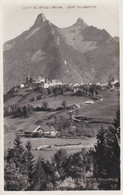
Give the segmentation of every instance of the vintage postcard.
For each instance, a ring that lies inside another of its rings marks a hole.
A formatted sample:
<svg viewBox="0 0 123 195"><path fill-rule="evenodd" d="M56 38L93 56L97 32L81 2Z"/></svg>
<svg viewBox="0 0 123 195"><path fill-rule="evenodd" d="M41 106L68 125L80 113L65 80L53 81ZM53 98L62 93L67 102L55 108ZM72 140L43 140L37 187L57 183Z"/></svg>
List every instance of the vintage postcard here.
<svg viewBox="0 0 123 195"><path fill-rule="evenodd" d="M2 36L3 58L3 129L3 180L2 184L3 190L3 194L12 191L16 193L27 191L46 192L53 191L57 194L57 191L80 193L87 191L99 191L121 192L121 135L120 131L121 127L120 118L120 44L119 20L120 10L118 1L107 4L104 0L104 4L91 1L86 3L81 1L71 2L60 2L53 3L43 1L36 3L2 4Z"/></svg>

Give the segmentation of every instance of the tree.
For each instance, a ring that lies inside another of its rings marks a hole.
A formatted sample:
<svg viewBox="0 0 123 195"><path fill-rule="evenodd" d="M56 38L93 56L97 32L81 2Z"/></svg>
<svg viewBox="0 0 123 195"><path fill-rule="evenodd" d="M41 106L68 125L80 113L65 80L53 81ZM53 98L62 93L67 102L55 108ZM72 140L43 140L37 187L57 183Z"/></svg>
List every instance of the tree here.
<svg viewBox="0 0 123 195"><path fill-rule="evenodd" d="M16 132L15 138L13 144L14 142L14 147L12 149L8 149L7 153L8 151L7 157L8 163L10 160L15 163L16 167L19 168L20 172L22 172L25 168L24 169L25 161L24 148L22 142L20 138L20 136L18 132Z"/></svg>
<svg viewBox="0 0 123 195"><path fill-rule="evenodd" d="M46 178L47 182L47 184L46 189L49 190L53 190L55 188L58 177L57 177L55 168L53 164L47 160L48 161L44 161L43 163L43 167L46 175L47 180Z"/></svg>
<svg viewBox="0 0 123 195"><path fill-rule="evenodd" d="M20 170L16 167L15 163L11 161L11 163L9 160L9 163L6 163L5 170L4 169L4 174L5 184L4 189L8 191L18 191L23 190L23 191L27 189L28 187L28 182L27 175L25 174L20 173Z"/></svg>
<svg viewBox="0 0 123 195"><path fill-rule="evenodd" d="M103 129L103 126L100 130L97 135L97 144L95 145L94 154L93 152L94 166L94 176L98 178L113 178L117 179L117 182L114 184L118 187L115 188L119 189L120 187L120 149L119 142L116 135L117 135L117 129L120 129L120 122L119 111L118 111L115 116L113 126L110 126L107 130ZM102 188L106 188L111 189L111 182L107 184L104 184L102 181L101 186ZM119 138L120 140L120 136L119 134Z"/></svg>
<svg viewBox="0 0 123 195"><path fill-rule="evenodd" d="M117 140L117 142L120 148L120 109L118 109L114 118L113 126L114 126L112 129L113 134L114 133Z"/></svg>
<svg viewBox="0 0 123 195"><path fill-rule="evenodd" d="M15 136L14 143L14 144L13 148L9 149L8 148L7 155L6 160L7 158L7 160L5 168L5 189L8 190L26 190L28 186L28 181L27 174L25 174L26 160L25 155L25 151L22 143L20 137L19 133L17 132Z"/></svg>
<svg viewBox="0 0 123 195"><path fill-rule="evenodd" d="M116 112L116 114L114 118L113 126L116 128L119 128L120 126L120 110L119 108Z"/></svg>
<svg viewBox="0 0 123 195"><path fill-rule="evenodd" d="M23 111L22 116L27 117L29 117L29 109L27 105L23 106Z"/></svg>
<svg viewBox="0 0 123 195"><path fill-rule="evenodd" d="M104 168L106 167L106 160L105 162L106 154L105 152L106 142L105 143L106 135L105 133L107 132L105 131L102 126L97 135L97 144L95 145L94 160L94 176L97 177L104 177L106 176L106 172Z"/></svg>
<svg viewBox="0 0 123 195"><path fill-rule="evenodd" d="M96 86L94 84L90 86L89 90L92 96L94 96L94 94L96 90Z"/></svg>
<svg viewBox="0 0 123 195"><path fill-rule="evenodd" d="M84 149L81 150L81 151L71 155L69 157L67 160L66 165L65 164L67 176L68 178L69 176L73 178L74 179L76 179L85 178L87 173L90 172L91 172L92 166L92 162L91 162L92 160L89 152L88 152Z"/></svg>
<svg viewBox="0 0 123 195"><path fill-rule="evenodd" d="M26 151L25 150L26 162L26 168L25 168L27 176L28 176L28 181L31 187L31 185L33 180L34 170L34 166L35 162L34 157L31 151L32 147L31 144L32 143L28 140L25 147Z"/></svg>
<svg viewBox="0 0 123 195"><path fill-rule="evenodd" d="M53 93L56 98L57 95L57 91L56 87L53 87Z"/></svg>
<svg viewBox="0 0 123 195"><path fill-rule="evenodd" d="M47 101L43 101L45 102L42 102L42 107L43 109L47 109L48 105Z"/></svg>
<svg viewBox="0 0 123 195"><path fill-rule="evenodd" d="M67 160L68 156L67 151L64 149L60 149L59 151L55 153L53 159L52 158L52 163L56 169L56 172L57 170L60 176L60 179L64 180L66 176L65 169L65 164Z"/></svg>
<svg viewBox="0 0 123 195"><path fill-rule="evenodd" d="M95 164L94 175L97 177L106 178L110 178L108 177L114 178L119 177L120 171L119 167L120 165L120 150L118 144L114 135L110 127L106 132L102 127L97 136L97 144L95 145L94 160Z"/></svg>
<svg viewBox="0 0 123 195"><path fill-rule="evenodd" d="M33 81L32 77L30 77L29 82L32 83Z"/></svg>
<svg viewBox="0 0 123 195"><path fill-rule="evenodd" d="M44 159L40 156L39 155L38 159L35 164L34 173L32 188L34 190L39 190L37 191L41 190L45 190L46 189L47 181L46 175L43 167Z"/></svg>
<svg viewBox="0 0 123 195"><path fill-rule="evenodd" d="M62 105L65 111L67 104L68 103L64 100L63 99Z"/></svg>

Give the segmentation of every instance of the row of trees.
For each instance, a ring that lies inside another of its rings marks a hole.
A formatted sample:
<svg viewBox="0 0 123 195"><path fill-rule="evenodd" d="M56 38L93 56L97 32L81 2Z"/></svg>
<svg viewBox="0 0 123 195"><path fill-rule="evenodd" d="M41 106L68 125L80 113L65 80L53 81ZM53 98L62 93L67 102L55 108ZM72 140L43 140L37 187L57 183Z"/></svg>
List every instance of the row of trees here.
<svg viewBox="0 0 123 195"><path fill-rule="evenodd" d="M66 92L74 92L71 94L82 95L88 95L90 96L99 95L101 90L102 90L102 87L98 85L94 84L88 85L88 84L77 86L70 86L67 84L65 85L61 85L50 87L46 89L42 88L39 87L34 90L36 90L42 93L42 97L45 96L50 95L54 95L54 96L66 94ZM74 90L74 89L77 89L75 93Z"/></svg>
<svg viewBox="0 0 123 195"><path fill-rule="evenodd" d="M48 160L44 160L40 155L36 161L34 158L31 147L31 142L27 141L26 145L24 146L20 139L18 132L16 135L13 148L8 149L7 153L5 156L5 190L39 190L37 191L44 190L98 190L120 190L120 112L118 111L114 120L113 126L106 129L101 128L97 135L97 143L91 150L83 149L79 152L69 155L66 150L62 149L55 153L50 162Z"/></svg>
<svg viewBox="0 0 123 195"><path fill-rule="evenodd" d="M120 111L119 109L116 113L116 115L114 118L113 126L111 126L107 129L105 129L101 128L98 133L97 136L97 143L95 146L95 148L92 153L93 155L93 159L94 169L93 173L95 178L101 178L99 188L102 189L119 189L120 187Z"/></svg>
<svg viewBox="0 0 123 195"><path fill-rule="evenodd" d="M84 149L81 151L77 153L70 155L68 155L67 151L63 149L62 149L55 153L55 154L51 160L51 162L45 160L40 156L36 161L31 151L31 142L29 141L28 140L24 148L20 139L19 134L16 134L16 137L14 141L14 146L12 149L8 149L7 154L5 157L5 175L4 173L5 181L5 190L10 191L24 191L31 190L37 191L65 189L68 190L68 189L72 189L71 186L66 186L67 187L62 186L62 183L67 180L72 180L72 185L73 185L75 189L88 189L88 187L84 185L87 183L84 180L87 176L92 171L90 165L92 158L90 158L89 152L88 152ZM93 187L91 183L89 189L93 189ZM84 183L81 186L81 184L82 179ZM67 184L68 185L68 181Z"/></svg>
<svg viewBox="0 0 123 195"><path fill-rule="evenodd" d="M85 84L86 85L82 85L78 88L80 89L76 92L76 94L81 96L82 95L94 96L97 95L95 96L100 95L100 90L101 92L102 88L100 85L93 84L89 85Z"/></svg>
<svg viewBox="0 0 123 195"><path fill-rule="evenodd" d="M55 173L54 168L50 162L48 161L44 161L44 160L40 155L37 161L35 160L31 150L32 149L31 142L27 141L26 145L24 146L20 139L20 137L18 133L17 132L14 142L14 147L10 149L8 149L7 153L5 156L5 175L4 173L5 181L5 190L11 191L15 191L15 190L19 191L23 190L47 190L52 188L55 183Z"/></svg>
<svg viewBox="0 0 123 195"><path fill-rule="evenodd" d="M78 86L69 86L69 84L53 86L47 87L49 88L45 88L42 86L39 85L41 84L35 84L37 85L33 88L31 89L34 91L40 92L40 95L36 96L38 97L33 97L32 96L31 101L34 101L39 100L48 96L54 95L55 96L59 95L63 95L67 93L68 91L68 94L85 95L90 95L94 96L95 95L99 95L102 88L99 86L94 84L90 85L87 84ZM20 89L19 86L16 86L12 88L4 95L4 102L6 102L11 98L18 96L19 89L20 90L25 90L25 89ZM22 101L27 95L28 97L28 93L27 93L24 98L24 94L22 97L22 100L19 101ZM26 88L26 93L27 92L31 91L27 89ZM74 92L74 89L78 89L76 90Z"/></svg>
<svg viewBox="0 0 123 195"><path fill-rule="evenodd" d="M5 118L7 116L12 116L16 118L17 117L29 117L31 113L32 114L35 111L52 111L65 110L66 108L68 109L71 107L67 107L67 105L66 101L63 101L61 105L61 107L58 107L55 109L48 107L48 103L47 101L43 101L41 105L42 106L37 106L36 108L31 105L32 104L27 104L23 105L15 104L8 106L8 105L4 107L4 114Z"/></svg>
<svg viewBox="0 0 123 195"><path fill-rule="evenodd" d="M33 111L33 106L29 104L25 105L14 104L10 106L5 106L4 109L4 114L5 118L6 116L21 117L29 117L29 116Z"/></svg>

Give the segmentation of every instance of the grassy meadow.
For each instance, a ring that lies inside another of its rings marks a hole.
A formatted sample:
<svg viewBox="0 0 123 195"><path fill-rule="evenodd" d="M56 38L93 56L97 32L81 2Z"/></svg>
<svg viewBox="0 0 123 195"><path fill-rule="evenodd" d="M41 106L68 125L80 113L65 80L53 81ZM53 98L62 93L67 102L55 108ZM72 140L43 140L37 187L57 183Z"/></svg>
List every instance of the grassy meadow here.
<svg viewBox="0 0 123 195"><path fill-rule="evenodd" d="M117 91L103 91L102 94L103 101L97 101L96 100L94 104L86 104L84 103L90 99L89 97L67 96L48 97L43 100L39 100L39 101L32 102L33 106L37 106L41 104L42 102L43 101L47 101L49 107L55 108L62 105L63 100L66 100L68 106L69 105L76 104L80 105L80 109L78 111L78 115L86 117L90 117L95 119L99 119L103 121L112 121L119 104L119 92ZM68 111L48 112L44 112L40 111L42 112L35 112L32 114L27 118L19 118L5 117L4 122L5 129L4 138L4 149L6 150L7 148L12 146L16 130L24 130L28 129L32 125L39 125L46 124L46 123L51 115L54 114L59 117L61 117L63 113L67 118L68 116ZM66 146L66 149L70 152L68 153L75 152L81 150L82 147L93 147L96 141L96 135L95 133L94 137L88 138L84 136L80 138L76 139L56 138L31 138L33 153L34 154L36 158L40 153L47 159L51 158L52 155L59 149L61 149L59 147L49 148L44 151L40 151L34 150L38 147L43 144L54 146L56 144L64 144L68 143L73 144L81 143L80 145L76 146ZM92 124L90 129L96 129L96 133L101 126L101 124ZM27 140L27 138L22 138L23 143L25 144Z"/></svg>

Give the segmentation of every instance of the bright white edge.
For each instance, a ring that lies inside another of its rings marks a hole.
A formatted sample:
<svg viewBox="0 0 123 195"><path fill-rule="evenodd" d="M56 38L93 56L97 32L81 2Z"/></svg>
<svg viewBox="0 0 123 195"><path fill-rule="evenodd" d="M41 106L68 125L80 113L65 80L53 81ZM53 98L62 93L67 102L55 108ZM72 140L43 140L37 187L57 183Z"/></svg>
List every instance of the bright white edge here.
<svg viewBox="0 0 123 195"><path fill-rule="evenodd" d="M122 113L123 107L123 56L123 18L123 1L121 0L75 0L30 0L11 0L11 3L10 2L10 0L1 0L0 5L0 27L2 26L2 4L23 4L34 3L34 4L38 3L43 4L64 4L62 3L68 4L66 3L73 4L79 4L83 3L94 4L119 4L120 16L119 15L120 19L120 73L121 93L120 99L121 107L121 118L123 119L123 111ZM3 87L3 70L2 66L3 62L2 57L2 52L0 52L0 77L0 123L0 194L5 195L9 195L7 194L14 195L22 195L20 194L29 195L40 194L45 195L49 194L56 195L73 195L78 194L76 195L85 194L122 194L123 192L123 181L121 181L121 187L121 191L80 191L82 192L77 191L73 191L67 192L63 191L47 192L33 192L35 191L29 192L4 192L3 171L4 167L3 152L3 142L4 138L3 131L3 108L2 110L3 102L3 93L2 95ZM123 148L121 151L121 166L123 169L123 162L122 164L123 156ZM0 42L1 44L2 42L2 28L0 28ZM121 145L122 147L122 141L123 133L121 130ZM121 171L121 180L123 179L123 171ZM2 51L2 45L0 44L0 51ZM121 128L122 130L123 125L123 121L121 123Z"/></svg>

